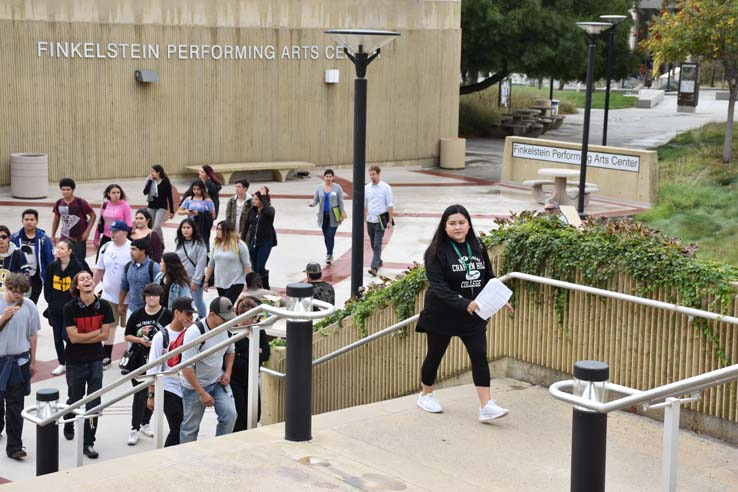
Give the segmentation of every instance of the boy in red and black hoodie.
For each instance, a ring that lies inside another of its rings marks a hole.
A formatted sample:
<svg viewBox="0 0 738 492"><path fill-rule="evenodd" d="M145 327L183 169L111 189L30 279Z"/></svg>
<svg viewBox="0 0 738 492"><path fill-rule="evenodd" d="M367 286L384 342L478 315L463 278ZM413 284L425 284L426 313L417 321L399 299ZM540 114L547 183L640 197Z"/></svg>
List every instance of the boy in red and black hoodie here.
<svg viewBox="0 0 738 492"><path fill-rule="evenodd" d="M91 273L82 270L73 277L70 289L73 299L64 306L64 323L69 341L65 348L66 374L68 389L68 404L72 404L102 387L103 373L102 361L105 355L103 343L107 338L114 319L112 309L108 302L94 295L94 283ZM94 446L98 418L85 419L83 452L88 458L96 459L99 455ZM74 439L74 429L71 422L66 422L64 428L64 435L67 440ZM102 402L98 398L87 403L86 409L94 408Z"/></svg>

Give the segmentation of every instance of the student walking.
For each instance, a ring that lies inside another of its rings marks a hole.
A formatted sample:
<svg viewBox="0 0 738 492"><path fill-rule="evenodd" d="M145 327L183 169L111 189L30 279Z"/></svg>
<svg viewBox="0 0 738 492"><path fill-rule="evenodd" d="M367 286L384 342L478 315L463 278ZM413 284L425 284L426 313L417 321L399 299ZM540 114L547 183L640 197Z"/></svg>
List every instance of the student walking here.
<svg viewBox="0 0 738 492"><path fill-rule="evenodd" d="M74 277L82 271L89 271L89 267L86 262L82 263L73 255L74 246L72 240L64 239L57 242L55 248L56 260L49 264L46 270L46 278L44 284L44 296L48 306L48 318L53 330L55 348L59 365L50 374L59 375L64 373L66 369L65 352L65 344L69 343L63 317L65 305L73 299L70 289Z"/></svg>
<svg viewBox="0 0 738 492"><path fill-rule="evenodd" d="M241 237L242 232L246 230L248 226L246 221L249 209L252 207L252 196L248 193L249 183L248 179L238 179L235 184L235 195L229 199L227 203L225 220L227 220L234 224L236 233Z"/></svg>
<svg viewBox="0 0 738 492"><path fill-rule="evenodd" d="M277 236L274 227L275 210L272 206L268 188L263 187L252 196L252 207L249 211L247 219L248 227L245 238L248 247L253 270L261 275L264 288L270 289L269 274L266 264L273 247L277 246Z"/></svg>
<svg viewBox="0 0 738 492"><path fill-rule="evenodd" d="M163 254L160 264L160 272L156 277L154 282L162 287L161 304L170 309L171 309L173 300L180 297L191 297L190 280L180 258L177 253L172 252L168 252Z"/></svg>
<svg viewBox="0 0 738 492"><path fill-rule="evenodd" d="M198 171L199 178L205 185L207 190L207 194L213 202L215 209L215 213L214 220L219 215L219 193L222 188L222 184L211 166L205 163Z"/></svg>
<svg viewBox="0 0 738 492"><path fill-rule="evenodd" d="M214 203L208 194L205 184L199 179L193 182L191 188L192 196L185 198L177 212L180 215L186 215L194 221L198 229L201 236L208 246L213 222L217 215L216 214Z"/></svg>
<svg viewBox="0 0 738 492"><path fill-rule="evenodd" d="M72 239L75 243L74 255L82 263L86 263L86 242L95 223L96 215L94 211L86 200L75 196L76 182L70 178L64 178L58 183L63 197L55 202L53 209L54 218L52 224L51 237L56 241L56 233L60 228L60 239Z"/></svg>
<svg viewBox="0 0 738 492"><path fill-rule="evenodd" d="M176 252L180 259L190 280L190 290L200 318L204 318L207 313L204 298L203 287L204 277L208 262L207 247L201 237L194 221L190 218L185 218L180 224L177 231L176 242Z"/></svg>
<svg viewBox="0 0 738 492"><path fill-rule="evenodd" d="M22 212L22 228L11 235L10 241L25 255L31 289L30 298L36 305L43 290L43 286L47 266L54 260L53 251L53 240L45 234L45 231L37 227L38 219L38 212L34 209L27 209ZM4 232L0 229L0 250L2 247L2 236Z"/></svg>
<svg viewBox="0 0 738 492"><path fill-rule="evenodd" d="M418 406L428 412L437 413L442 411L442 406L432 394L438 368L452 337L458 336L464 343L471 361L473 380L480 403L479 421L484 422L505 416L509 412L490 399L490 374L487 357L486 322L476 314L478 306L474 300L494 274L487 252L476 235L468 212L462 205L452 205L445 210L432 240L425 253L426 274L429 285L424 306L418 321L416 331L427 333L427 353L423 362L421 372L422 389L417 402Z"/></svg>
<svg viewBox="0 0 738 492"><path fill-rule="evenodd" d="M186 331L193 324L193 313L196 309L191 298L178 298L173 301L173 319L165 328L154 336L151 345L149 360L153 361L159 358L164 354L174 350L182 345ZM180 435L183 416L182 389L179 376L174 374L164 376L164 406L163 411L168 423L169 431L165 441L165 447L173 446L180 444ZM178 365L181 360L181 355L169 357L166 362L159 366L154 366L147 371L147 375L156 375ZM153 412L154 408L154 396L155 386L151 384L147 396L147 408Z"/></svg>
<svg viewBox="0 0 738 492"><path fill-rule="evenodd" d="M118 305L120 317L121 315L126 321L134 311L144 307L143 290L146 285L153 282L160 270L159 264L148 257L147 252L149 248L146 240L142 239L138 239L131 242L130 248L131 256L131 261L124 267L124 271L121 277L121 286ZM126 310L126 296L128 296L128 304Z"/></svg>
<svg viewBox="0 0 738 492"><path fill-rule="evenodd" d="M122 221L127 224L130 229L132 226L132 211L130 206L126 200L126 195L120 186L116 184L111 184L106 187L103 194L103 202L101 206L98 224L95 234L94 243L98 250L98 258L100 248L106 243L112 240L112 233L111 226L116 221Z"/></svg>
<svg viewBox="0 0 738 492"><path fill-rule="evenodd" d="M228 221L220 221L216 227L216 235L211 254L211 258L204 279L203 290L207 291L212 277L215 275L215 284L219 296L226 296L232 303L236 301L243 290L245 282L245 275L252 271L249 252L243 241L239 240L233 228L233 224Z"/></svg>
<svg viewBox="0 0 738 492"><path fill-rule="evenodd" d="M138 209L135 214L134 218L133 227L129 235L131 241L139 239L143 239L148 241L149 247L147 254L157 263L161 260L164 248L163 239L161 235L152 229L153 222L150 214L147 209Z"/></svg>
<svg viewBox="0 0 738 492"><path fill-rule="evenodd" d="M156 164L151 167L143 192L147 197L148 211L153 221L152 227L163 241L163 236L162 225L167 220L173 218L175 212L172 191L172 187L169 178L161 165Z"/></svg>
<svg viewBox="0 0 738 492"><path fill-rule="evenodd" d="M370 166L369 171L370 182L365 187L365 216L367 224L367 230L373 252L369 274L375 277L383 263L381 257L382 243L385 231L392 228L394 223L394 213L393 196L391 187L380 179L381 169L377 166Z"/></svg>
<svg viewBox="0 0 738 492"><path fill-rule="evenodd" d="M326 264L331 264L333 259L335 236L338 227L346 217L344 206L343 191L340 185L334 183L335 174L331 168L324 171L324 183L316 188L312 202L308 203L310 207L318 206L317 211L317 216L318 226L322 229L326 250Z"/></svg>

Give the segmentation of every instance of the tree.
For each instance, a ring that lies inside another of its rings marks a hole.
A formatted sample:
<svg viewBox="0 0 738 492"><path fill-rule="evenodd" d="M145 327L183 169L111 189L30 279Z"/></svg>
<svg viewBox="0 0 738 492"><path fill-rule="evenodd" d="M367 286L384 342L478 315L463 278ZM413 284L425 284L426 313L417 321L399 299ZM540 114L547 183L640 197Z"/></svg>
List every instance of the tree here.
<svg viewBox="0 0 738 492"><path fill-rule="evenodd" d="M726 129L723 153L723 162L727 164L732 161L732 139L735 103L738 92L738 3L734 0L680 0L677 4L677 12L665 10L655 18L649 30L649 38L643 42L643 46L652 54L655 74L662 64L671 60L683 60L690 56L716 61L722 66L730 91Z"/></svg>
<svg viewBox="0 0 738 492"><path fill-rule="evenodd" d="M463 84L460 90L462 95L488 88L513 72L524 73L531 77L552 76L561 80L584 80L586 76L586 37L574 24L580 20L596 20L600 14L627 14L633 0L591 0L587 2L572 0L462 0L462 54L461 67ZM627 43L629 20L619 26L616 31L614 77L622 77L630 73L634 66L634 60ZM595 77L600 78L604 75L607 41L603 38L598 44L598 54ZM477 83L479 74L494 74Z"/></svg>

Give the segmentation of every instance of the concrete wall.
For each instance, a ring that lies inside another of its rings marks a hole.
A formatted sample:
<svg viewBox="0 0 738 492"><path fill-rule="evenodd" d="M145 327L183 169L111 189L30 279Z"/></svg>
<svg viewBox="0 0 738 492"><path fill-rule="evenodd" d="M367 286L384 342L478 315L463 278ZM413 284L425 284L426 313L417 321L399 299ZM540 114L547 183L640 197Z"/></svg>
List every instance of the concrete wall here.
<svg viewBox="0 0 738 492"><path fill-rule="evenodd" d="M440 138L456 136L458 123L458 78L460 58L460 1L410 0L391 1L365 0L147 0L8 0L0 4L0 51L3 61L3 82L0 86L0 184L9 182L9 155L14 152L48 152L51 181L66 176L88 179L143 176L151 164L159 162L171 173L182 173L184 166L203 163L296 160L312 162L320 166L352 163L353 92L353 66L348 59L327 59L334 44L322 30L329 28L379 28L399 30L401 34L369 68L367 161L430 164L437 162ZM276 58L242 60L178 59L179 52L168 58L167 45L274 46ZM123 57L119 46L117 58L98 58L97 42L105 55L108 43L158 45L159 59ZM95 43L91 56L53 56L49 46L43 45L39 57L39 42ZM136 69L157 70L160 82L144 85L133 80ZM340 84L324 84L325 69L340 69ZM315 47L316 53L300 50L299 60L291 50L293 46ZM282 58L284 46L291 56Z"/></svg>
<svg viewBox="0 0 738 492"><path fill-rule="evenodd" d="M599 193L594 195L626 200L646 204L655 204L658 196L658 153L653 151L606 146L588 145L588 155L590 159L596 158L595 153L612 154L632 159L639 159L638 171L594 167L591 163L587 166L586 182L599 185ZM559 154L569 149L581 151L581 144L549 140L518 137L507 137L505 143L502 182L520 182L531 179L554 179L537 175L537 170L544 168L580 169L578 157L575 164L571 164L549 160L557 158L551 155L540 158L532 156L528 158L512 157L515 144L531 146L537 149L555 149ZM577 177L569 181L578 181ZM606 155L602 159L609 159Z"/></svg>

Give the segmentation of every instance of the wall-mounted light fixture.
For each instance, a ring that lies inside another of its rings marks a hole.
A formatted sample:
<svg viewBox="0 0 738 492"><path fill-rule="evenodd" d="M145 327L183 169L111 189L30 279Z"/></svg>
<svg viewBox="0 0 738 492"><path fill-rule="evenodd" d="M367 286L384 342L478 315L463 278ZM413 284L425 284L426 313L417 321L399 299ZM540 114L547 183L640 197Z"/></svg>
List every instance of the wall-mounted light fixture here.
<svg viewBox="0 0 738 492"><path fill-rule="evenodd" d="M325 71L325 83L328 84L335 84L339 83L340 79L340 71L337 69L329 69Z"/></svg>
<svg viewBox="0 0 738 492"><path fill-rule="evenodd" d="M135 78L137 82L142 83L148 83L159 82L159 76L157 70L135 70Z"/></svg>

